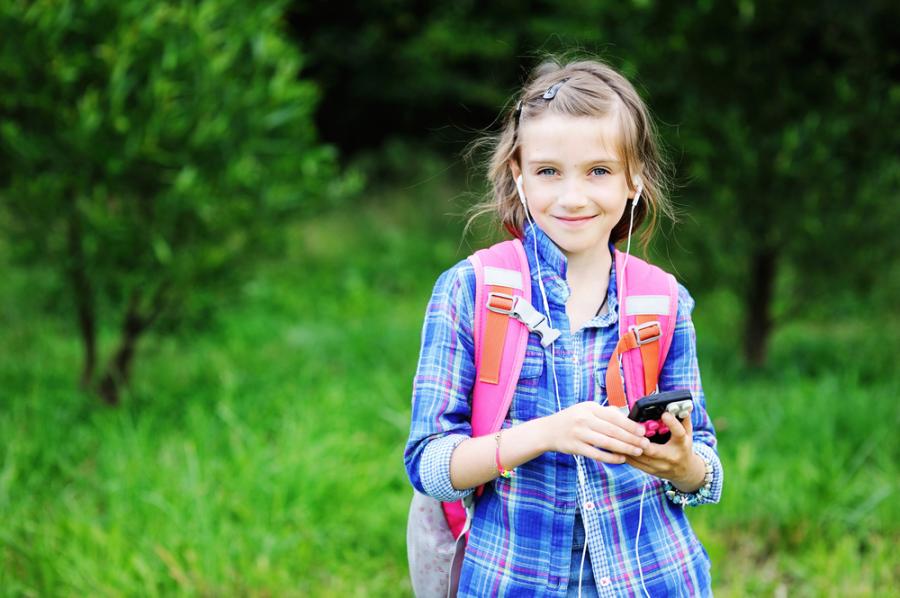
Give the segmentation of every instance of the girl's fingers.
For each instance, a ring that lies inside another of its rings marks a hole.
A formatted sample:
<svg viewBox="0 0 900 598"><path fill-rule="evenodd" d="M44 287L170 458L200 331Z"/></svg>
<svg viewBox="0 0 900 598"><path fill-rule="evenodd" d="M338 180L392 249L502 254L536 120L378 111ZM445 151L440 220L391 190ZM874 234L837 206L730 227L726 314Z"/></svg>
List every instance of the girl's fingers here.
<svg viewBox="0 0 900 598"><path fill-rule="evenodd" d="M610 464L621 464L626 462L626 456L597 449L593 446L589 445L584 445L577 453L587 457L602 462Z"/></svg>
<svg viewBox="0 0 900 598"><path fill-rule="evenodd" d="M595 420L596 425L593 427L594 431L598 432L604 435L637 448L645 449L649 442L642 434L634 434L611 422L603 420Z"/></svg>
<svg viewBox="0 0 900 598"><path fill-rule="evenodd" d="M662 416L661 420L669 429L672 435L672 438L681 441L686 435L686 431L684 426L680 420L670 413L666 412Z"/></svg>
<svg viewBox="0 0 900 598"><path fill-rule="evenodd" d="M630 419L624 414L617 409L613 409L610 415L612 416L607 421L632 434L642 438L644 437L644 426Z"/></svg>
<svg viewBox="0 0 900 598"><path fill-rule="evenodd" d="M592 427L603 433L613 436L631 444L638 446L645 444L641 441L644 437L644 426L629 419L623 414L616 409L601 407L598 413L598 417L594 420L598 425Z"/></svg>
<svg viewBox="0 0 900 598"><path fill-rule="evenodd" d="M594 403L592 404L595 405L594 412L600 420L605 421L622 429L634 435L643 437L644 430L642 425L630 419L617 408L609 407L602 407Z"/></svg>
<svg viewBox="0 0 900 598"><path fill-rule="evenodd" d="M617 453L624 455L641 455L643 451L641 447L606 434L591 431L585 434L584 440L594 446L610 452Z"/></svg>
<svg viewBox="0 0 900 598"><path fill-rule="evenodd" d="M646 459L655 459L659 458L660 454L664 450L662 447L665 445L654 444L648 440L647 446L643 450L642 457Z"/></svg>

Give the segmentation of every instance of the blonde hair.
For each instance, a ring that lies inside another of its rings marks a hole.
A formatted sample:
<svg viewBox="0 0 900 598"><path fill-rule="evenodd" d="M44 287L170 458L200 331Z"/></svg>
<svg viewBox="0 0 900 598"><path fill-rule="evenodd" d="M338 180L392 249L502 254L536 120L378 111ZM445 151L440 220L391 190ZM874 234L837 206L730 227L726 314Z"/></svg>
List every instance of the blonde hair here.
<svg viewBox="0 0 900 598"><path fill-rule="evenodd" d="M542 63L532 73L520 94L507 113L500 133L477 140L469 150L470 157L480 146L486 145L491 149L486 174L491 188L487 198L471 208L467 228L479 216L492 213L499 217L500 224L511 234L519 238L523 236L525 212L519 200L509 165L510 160L520 160L519 129L522 123L546 113L574 116L611 117L618 119L620 132L617 149L625 165L625 175L630 187L634 187L634 176L639 173L643 184L643 191L634 213L634 230L638 229L646 219L648 224L641 234L641 241L645 248L657 226L660 213L674 220L676 215L666 195L670 185L666 164L659 150L656 129L646 105L628 80L613 68L597 60L583 60L562 64L552 59ZM630 207L610 233L610 241L616 243L627 238ZM545 92L562 81L552 99L544 99Z"/></svg>

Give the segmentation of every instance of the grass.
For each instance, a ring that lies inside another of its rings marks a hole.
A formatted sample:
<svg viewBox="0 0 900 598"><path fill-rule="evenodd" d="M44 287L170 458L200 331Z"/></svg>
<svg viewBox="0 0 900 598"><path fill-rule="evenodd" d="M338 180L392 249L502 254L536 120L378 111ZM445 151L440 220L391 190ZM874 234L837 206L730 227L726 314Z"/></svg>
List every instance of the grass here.
<svg viewBox="0 0 900 598"><path fill-rule="evenodd" d="M410 492L401 460L408 427L410 389L425 303L436 275L470 250L458 240L461 224L446 216L454 190L439 178L423 186L380 193L352 215L337 213L296 228L285 258L271 262L243 287L209 329L172 338L151 337L141 347L133 389L120 409L107 409L75 388L80 355L73 327L64 315L47 315L30 298L40 285L33 273L10 270L0 299L0 413L0 594L8 596L98 595L411 596L405 561L405 521ZM798 321L779 330L772 341L772 367L753 373L737 365L736 344L724 333L730 326L727 297L695 290L702 371L710 409L718 426L726 483L722 504L693 510L691 519L712 557L717 595L882 596L896 592L900 507L897 498L899 405L896 394L897 320L878 327L853 318L830 324Z"/></svg>

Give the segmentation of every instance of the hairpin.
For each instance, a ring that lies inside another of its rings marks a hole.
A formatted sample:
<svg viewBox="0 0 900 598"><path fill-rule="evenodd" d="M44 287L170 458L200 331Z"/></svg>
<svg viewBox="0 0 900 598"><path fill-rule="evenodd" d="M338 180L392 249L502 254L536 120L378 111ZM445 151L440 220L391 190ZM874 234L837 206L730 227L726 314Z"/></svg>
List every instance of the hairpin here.
<svg viewBox="0 0 900 598"><path fill-rule="evenodd" d="M569 78L565 78L548 88L542 96L543 100L552 100L557 94L562 85L569 80ZM524 104L523 105L523 100L518 100L514 114L514 144L515 144L518 129Z"/></svg>
<svg viewBox="0 0 900 598"><path fill-rule="evenodd" d="M548 100L552 100L556 95L563 84L569 80L568 78L565 78L551 86L543 95L543 99Z"/></svg>

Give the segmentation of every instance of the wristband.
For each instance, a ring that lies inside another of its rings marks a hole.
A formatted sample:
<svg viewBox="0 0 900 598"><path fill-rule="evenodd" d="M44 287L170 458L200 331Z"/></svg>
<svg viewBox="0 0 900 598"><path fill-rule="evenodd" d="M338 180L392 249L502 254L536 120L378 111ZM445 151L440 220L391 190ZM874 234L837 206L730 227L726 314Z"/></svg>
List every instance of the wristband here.
<svg viewBox="0 0 900 598"><path fill-rule="evenodd" d="M706 457L699 453L695 453L704 461L705 467L704 485L694 492L686 493L678 489L668 480L664 480L664 487L666 496L676 504L683 507L690 506L697 506L711 496L711 490L713 471L713 465Z"/></svg>
<svg viewBox="0 0 900 598"><path fill-rule="evenodd" d="M499 476L507 479L512 478L515 474L515 468L508 470L501 465L500 456L500 441L503 430L501 429L495 436L496 443L495 460Z"/></svg>

